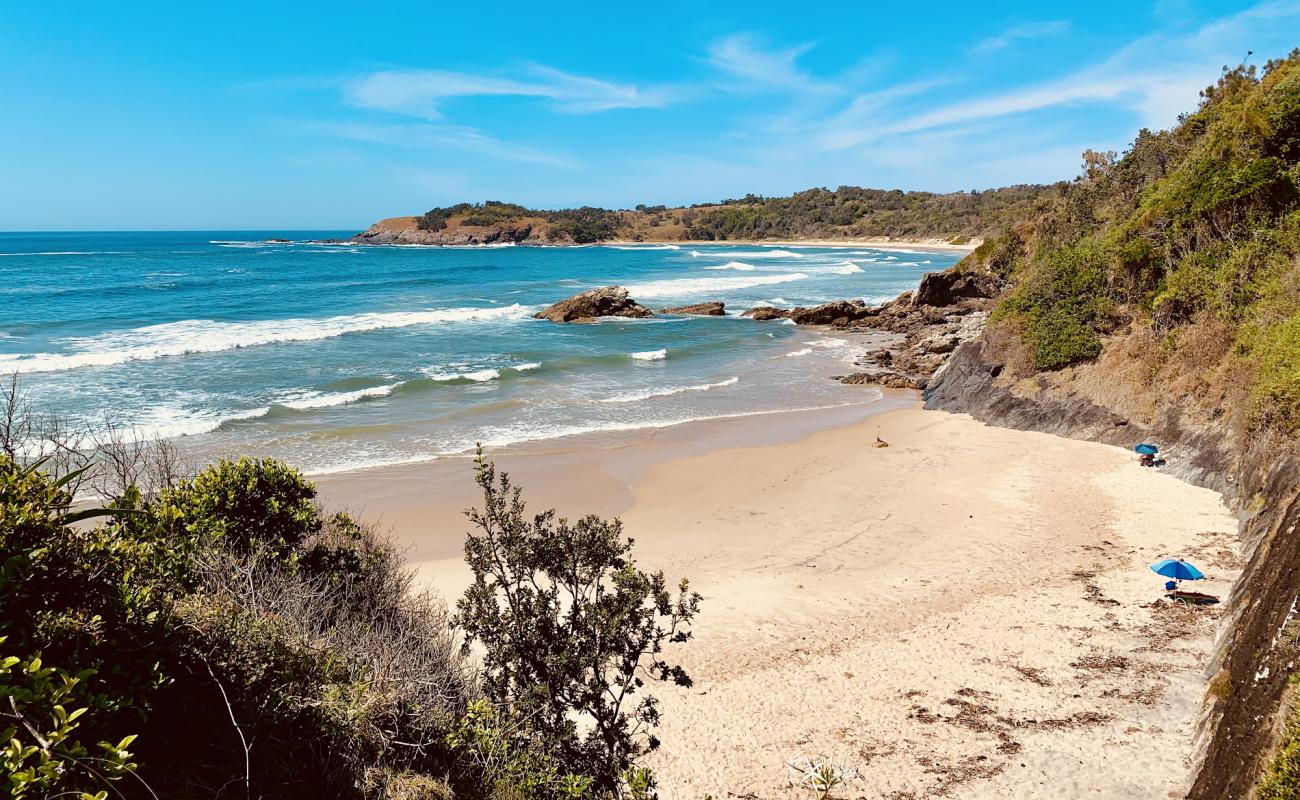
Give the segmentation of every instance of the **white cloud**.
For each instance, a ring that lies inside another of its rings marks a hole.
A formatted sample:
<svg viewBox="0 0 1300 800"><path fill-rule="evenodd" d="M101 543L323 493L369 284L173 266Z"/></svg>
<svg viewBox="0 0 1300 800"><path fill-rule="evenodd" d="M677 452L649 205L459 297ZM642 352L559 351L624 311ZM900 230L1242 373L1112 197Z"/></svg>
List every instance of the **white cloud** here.
<svg viewBox="0 0 1300 800"><path fill-rule="evenodd" d="M1072 23L1068 20L1051 20L1024 23L1010 27L998 35L984 39L971 48L972 53L982 54L1005 49L1018 41L1039 39L1059 36L1070 30Z"/></svg>
<svg viewBox="0 0 1300 800"><path fill-rule="evenodd" d="M1251 40L1252 24L1300 18L1300 1L1266 3L1210 23L1187 35L1172 35L1159 32L1140 37L1098 63L1054 80L1024 86L999 93L939 105L904 116L877 114L869 124L854 125L850 109L825 121L818 141L827 149L845 149L884 139L983 120L996 119L1048 109L1094 103L1114 105L1131 110L1145 127L1162 128L1174 124L1179 113L1193 109L1199 92L1217 77L1219 68L1240 58Z"/></svg>
<svg viewBox="0 0 1300 800"><path fill-rule="evenodd" d="M672 91L661 87L646 89L568 73L542 65L528 65L519 77L498 77L443 70L393 70L370 73L347 81L344 87L344 99L352 106L432 120L441 118L440 102L447 98L481 96L508 96L541 98L551 101L555 110L570 113L588 113L616 109L662 107L673 100Z"/></svg>
<svg viewBox="0 0 1300 800"><path fill-rule="evenodd" d="M772 51L761 49L752 35L743 33L733 35L714 41L708 51L708 63L719 71L745 82L736 88L755 90L778 90L821 93L836 91L831 84L815 79L796 65L797 59L812 47L808 44Z"/></svg>

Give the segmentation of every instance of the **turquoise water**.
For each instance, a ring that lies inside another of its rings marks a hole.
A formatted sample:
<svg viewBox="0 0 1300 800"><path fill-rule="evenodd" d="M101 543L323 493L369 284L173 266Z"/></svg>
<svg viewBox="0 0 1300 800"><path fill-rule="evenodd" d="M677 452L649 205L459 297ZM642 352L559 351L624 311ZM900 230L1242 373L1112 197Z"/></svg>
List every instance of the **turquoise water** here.
<svg viewBox="0 0 1300 800"><path fill-rule="evenodd" d="M850 337L733 317L756 303L790 307L852 297L877 303L915 286L922 274L952 265L955 255L842 248L730 245L448 248L311 244L312 239L347 236L349 232L0 233L0 372L17 371L34 402L87 424L109 416L146 434L178 438L200 452L257 452L288 458L310 472L329 472L462 453L478 440L496 447L586 432L661 427L689 420L869 402L880 395L870 388L843 386L827 379L845 371L862 348ZM650 308L723 299L731 315L724 318L665 317L564 326L529 318L535 310L586 288L622 284Z"/></svg>

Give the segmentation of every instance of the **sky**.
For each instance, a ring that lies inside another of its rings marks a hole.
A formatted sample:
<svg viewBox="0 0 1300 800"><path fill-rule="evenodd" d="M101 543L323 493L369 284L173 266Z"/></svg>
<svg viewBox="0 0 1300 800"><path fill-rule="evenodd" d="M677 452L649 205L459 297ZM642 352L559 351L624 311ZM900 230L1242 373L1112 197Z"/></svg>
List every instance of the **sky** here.
<svg viewBox="0 0 1300 800"><path fill-rule="evenodd" d="M1226 65L1281 56L1300 44L1300 0L1245 2L1191 0L1051 2L781 2L526 3L498 2L276 3L0 2L0 230L360 230L375 220L464 201L499 200L546 208L706 202L749 194L780 195L820 185L952 191L1072 178L1085 148L1122 151L1142 127L1168 128Z"/></svg>

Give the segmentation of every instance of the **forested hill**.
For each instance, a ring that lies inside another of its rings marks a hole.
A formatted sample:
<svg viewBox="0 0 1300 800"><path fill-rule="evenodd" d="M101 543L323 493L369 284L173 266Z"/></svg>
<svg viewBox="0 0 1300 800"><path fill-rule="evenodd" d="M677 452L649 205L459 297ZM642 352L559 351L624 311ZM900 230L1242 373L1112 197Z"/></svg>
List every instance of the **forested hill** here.
<svg viewBox="0 0 1300 800"><path fill-rule="evenodd" d="M930 406L968 412L991 422L1131 445L1150 438L1173 450L1167 469L1225 492L1237 505L1243 520L1241 549L1250 559L1231 599L1211 675L1203 764L1189 798L1300 797L1300 714L1292 714L1300 650L1294 619L1300 579L1300 212L1300 54L1299 50L1264 66L1226 69L1218 83L1204 90L1199 106L1166 132L1141 131L1127 153L1086 153L1084 175L1047 198L1040 208L976 250L954 269L978 273L1007 287L981 340L962 346L927 392Z"/></svg>
<svg viewBox="0 0 1300 800"><path fill-rule="evenodd" d="M399 217L381 221L356 238L361 242L387 243L464 244L508 242L535 244L581 244L615 240L629 241L845 239L930 240L961 243L984 239L1006 229L1012 222L1030 215L1045 197L1063 186L1020 185L997 189L943 194L848 187L811 189L786 197L749 196L717 203L674 208L642 205L628 211L588 207L560 210L539 210L497 201L434 208L420 216Z"/></svg>

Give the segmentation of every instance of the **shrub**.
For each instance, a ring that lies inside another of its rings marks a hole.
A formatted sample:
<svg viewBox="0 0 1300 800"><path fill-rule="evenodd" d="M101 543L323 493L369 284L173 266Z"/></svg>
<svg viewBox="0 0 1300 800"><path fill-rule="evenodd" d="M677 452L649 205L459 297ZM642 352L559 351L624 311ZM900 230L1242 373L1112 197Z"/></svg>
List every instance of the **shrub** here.
<svg viewBox="0 0 1300 800"><path fill-rule="evenodd" d="M44 664L39 655L28 657L0 656L0 696L8 703L0 712L0 742L7 743L0 750L0 784L6 791L5 796L13 799L73 796L103 800L114 783L133 772L132 755L127 749L136 737L130 734L116 743L87 739L78 733L93 700L84 683L89 671L73 675L64 670Z"/></svg>
<svg viewBox="0 0 1300 800"><path fill-rule="evenodd" d="M617 794L626 773L642 754L659 746L652 732L659 718L653 697L632 698L644 685L641 674L687 686L691 681L680 666L671 665L661 656L665 645L686 642L701 599L684 581L671 593L662 572L646 573L637 568L630 556L632 541L624 538L620 521L587 516L572 524L548 511L527 518L521 492L479 452L475 478L484 495L484 507L467 512L479 533L468 538L464 551L475 580L458 604L458 623L484 650L483 682L486 695L513 719L527 720L531 742L574 774L590 776L596 795Z"/></svg>
<svg viewBox="0 0 1300 800"><path fill-rule="evenodd" d="M1045 370L1056 369L1096 357L1102 349L1098 330L1110 317L1112 305L1108 297L1103 257L1094 245L1084 243L1041 255L1032 265L1029 272L1007 301L1000 306L995 317L1014 316L1019 323L1021 334L1032 350L1034 367Z"/></svg>
<svg viewBox="0 0 1300 800"><path fill-rule="evenodd" d="M222 460L190 479L163 491L155 514L166 523L209 546L243 555L259 552L268 552L286 559L308 538L319 532L322 524L314 501L316 488L296 470L280 461L243 458L236 462Z"/></svg>

